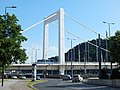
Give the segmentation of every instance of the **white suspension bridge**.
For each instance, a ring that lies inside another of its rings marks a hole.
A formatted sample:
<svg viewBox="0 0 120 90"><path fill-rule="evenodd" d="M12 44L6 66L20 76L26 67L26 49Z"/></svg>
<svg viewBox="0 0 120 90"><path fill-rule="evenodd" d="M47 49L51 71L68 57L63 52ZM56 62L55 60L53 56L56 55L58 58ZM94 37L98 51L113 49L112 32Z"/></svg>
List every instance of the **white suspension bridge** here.
<svg viewBox="0 0 120 90"><path fill-rule="evenodd" d="M43 60L49 59L48 58L48 35L49 23L51 23L56 26L59 27L59 31L58 36L59 39L58 44L58 53L59 63L55 64L56 63L51 64L51 65L46 63L42 64L38 64L37 67L38 65L38 70L42 70L46 69L51 71L52 70L57 70L62 74L63 74L68 70L72 70L72 72L74 68L74 70L78 70L85 69L83 70L90 69L96 69L98 70L99 68L104 68L105 64L110 70L110 64L111 66L110 62L105 62L107 63L102 62L102 64L100 60L100 62L72 62L72 59L71 62L65 62L65 55L64 48L65 50L64 43L64 31L74 36L79 39L88 43L96 47L97 53L99 53L98 50L100 49L106 51L108 54L109 52L110 51L106 49L101 47L96 44L92 43L88 41L85 40L87 39L84 39L75 34L71 32L67 29L64 26L64 15L65 15L71 19L71 20L84 28L86 29L84 30L88 30L93 33L100 38L100 36L105 39L108 39L102 35L94 30L79 22L78 20L66 13L65 13L63 8L60 8L58 11L46 17L42 20L27 28L20 33L28 32L27 31L42 23L44 23L44 27L43 42ZM12 69L17 69L15 70L21 69L26 70L24 69L30 70L31 68L31 64L16 64L18 65L13 64L11 68ZM58 20L58 25L52 22L56 20L57 20ZM118 65L115 63L113 63L113 68L114 68ZM99 66L100 63L102 67L100 67L100 64ZM97 56L99 57L98 54ZM99 61L98 59L97 61Z"/></svg>

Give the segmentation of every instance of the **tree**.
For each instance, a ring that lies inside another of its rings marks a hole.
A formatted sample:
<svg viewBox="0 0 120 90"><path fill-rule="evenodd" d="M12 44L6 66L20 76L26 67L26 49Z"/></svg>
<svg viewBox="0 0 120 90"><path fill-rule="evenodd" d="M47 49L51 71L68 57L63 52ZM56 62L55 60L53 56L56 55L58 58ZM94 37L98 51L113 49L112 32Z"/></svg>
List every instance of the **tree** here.
<svg viewBox="0 0 120 90"><path fill-rule="evenodd" d="M19 61L21 63L25 63L26 59L27 61L27 56L25 52L25 49L22 49L21 43L27 40L27 38L23 36L22 35L21 31L22 31L21 27L18 23L18 20L15 15L11 15L11 17L7 12L7 15L0 15L0 67L2 67L2 87L3 85L4 69L5 67L10 65L10 64L14 62L17 63Z"/></svg>
<svg viewBox="0 0 120 90"><path fill-rule="evenodd" d="M110 55L112 56L112 62L117 62L120 66L120 31L118 31L114 34L116 35L109 38L110 42L110 49L109 47L110 51Z"/></svg>
<svg viewBox="0 0 120 90"><path fill-rule="evenodd" d="M7 15L6 16L2 15L4 16L0 16L0 66L3 65L9 65L13 62L17 63L19 61L21 63L25 63L25 62L27 58L27 56L25 52L25 49L22 49L21 43L27 40L27 38L22 35L21 31L22 31L21 27L18 23L18 20L15 15L10 16L7 12Z"/></svg>

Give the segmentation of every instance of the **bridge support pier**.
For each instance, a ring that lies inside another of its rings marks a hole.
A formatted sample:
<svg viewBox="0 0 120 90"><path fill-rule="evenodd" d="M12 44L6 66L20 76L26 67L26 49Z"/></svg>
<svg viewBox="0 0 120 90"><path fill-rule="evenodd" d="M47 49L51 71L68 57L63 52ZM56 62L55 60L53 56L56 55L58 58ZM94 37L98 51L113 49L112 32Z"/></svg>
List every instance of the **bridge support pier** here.
<svg viewBox="0 0 120 90"><path fill-rule="evenodd" d="M64 65L60 65L59 67L59 71L60 73L58 74L63 75L64 75L65 67Z"/></svg>

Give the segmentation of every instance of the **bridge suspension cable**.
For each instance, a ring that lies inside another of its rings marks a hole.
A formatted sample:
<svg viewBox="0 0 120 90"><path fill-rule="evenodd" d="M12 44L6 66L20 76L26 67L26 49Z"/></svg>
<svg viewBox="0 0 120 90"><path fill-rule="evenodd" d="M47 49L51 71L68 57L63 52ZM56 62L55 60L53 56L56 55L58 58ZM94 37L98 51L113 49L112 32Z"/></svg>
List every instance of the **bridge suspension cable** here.
<svg viewBox="0 0 120 90"><path fill-rule="evenodd" d="M22 31L21 33L25 32L34 27L40 24L46 20L56 15L56 13L54 13L54 14L38 22L27 28Z"/></svg>
<svg viewBox="0 0 120 90"><path fill-rule="evenodd" d="M82 26L92 32L98 35L100 33L97 32L92 29L91 29L85 25L79 22L78 20L66 13L64 14L67 16L72 20L77 23L81 26ZM100 34L104 39L105 37L104 36Z"/></svg>
<svg viewBox="0 0 120 90"><path fill-rule="evenodd" d="M36 26L40 24L46 20L56 15L56 13L54 13L54 14L38 22L27 28L20 32L22 33L27 31ZM82 24L76 19L66 13L65 14L65 15L72 19L72 20L76 22L80 25L89 30L95 33L96 34L100 34L95 31ZM80 37L65 29L66 32L74 36L83 41L87 41L85 39L81 38ZM98 47L98 46L88 41L87 40L88 43L96 47ZM102 50L109 52L109 51L101 47ZM56 26L59 26L54 23L53 24ZM101 35L101 36L105 38L105 37Z"/></svg>
<svg viewBox="0 0 120 90"><path fill-rule="evenodd" d="M86 40L82 38L81 38L77 35L76 35L68 30L69 29L64 28L65 32L66 32L76 37L81 40L86 42ZM88 43L98 48L99 46L95 44L90 42L91 41L87 41ZM110 51L101 47L100 48L105 51L110 52ZM58 27L58 25L52 22L52 24Z"/></svg>

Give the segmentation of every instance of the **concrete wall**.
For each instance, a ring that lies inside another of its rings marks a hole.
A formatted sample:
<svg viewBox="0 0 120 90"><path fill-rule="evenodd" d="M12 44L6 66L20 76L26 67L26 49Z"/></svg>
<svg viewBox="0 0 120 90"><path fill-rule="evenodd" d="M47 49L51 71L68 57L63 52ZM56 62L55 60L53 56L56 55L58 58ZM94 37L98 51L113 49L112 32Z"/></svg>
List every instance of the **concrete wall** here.
<svg viewBox="0 0 120 90"><path fill-rule="evenodd" d="M111 80L99 79L88 79L84 80L84 83L93 84L98 85L102 85L115 87L119 87L120 89L120 80L116 79L115 80Z"/></svg>

